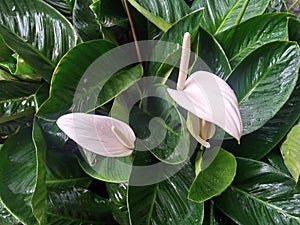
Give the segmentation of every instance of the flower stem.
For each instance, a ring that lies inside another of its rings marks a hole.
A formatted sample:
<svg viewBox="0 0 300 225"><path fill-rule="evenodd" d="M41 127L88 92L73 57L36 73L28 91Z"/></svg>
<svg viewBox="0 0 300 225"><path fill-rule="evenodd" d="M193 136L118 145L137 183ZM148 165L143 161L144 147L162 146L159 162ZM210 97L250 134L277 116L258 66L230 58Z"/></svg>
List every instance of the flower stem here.
<svg viewBox="0 0 300 225"><path fill-rule="evenodd" d="M135 46L138 59L139 62L142 63L142 59L139 46L138 43L138 42L134 26L131 16L130 12L128 7L127 0L124 0L124 4L125 8L127 14L131 29L134 42Z"/></svg>
<svg viewBox="0 0 300 225"><path fill-rule="evenodd" d="M288 9L288 12L292 11L290 10L293 9L299 2L299 0L295 0Z"/></svg>
<svg viewBox="0 0 300 225"><path fill-rule="evenodd" d="M177 85L177 90L183 90L185 85L185 81L187 77L188 68L189 64L190 54L190 46L191 44L190 35L187 31L184 35L183 39L183 43L182 48L180 65L178 78Z"/></svg>

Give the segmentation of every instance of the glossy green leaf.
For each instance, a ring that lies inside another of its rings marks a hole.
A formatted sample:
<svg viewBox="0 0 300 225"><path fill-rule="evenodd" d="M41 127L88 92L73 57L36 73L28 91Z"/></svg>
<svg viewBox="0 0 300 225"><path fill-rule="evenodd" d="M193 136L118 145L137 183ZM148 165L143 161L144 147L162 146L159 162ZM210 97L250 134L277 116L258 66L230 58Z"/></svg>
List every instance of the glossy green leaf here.
<svg viewBox="0 0 300 225"><path fill-rule="evenodd" d="M22 128L27 127L31 124L29 123L32 122L32 115L30 118L26 117L20 119L7 122L3 123L0 123L0 134L4 136L0 139L0 140L3 138L4 139L8 138L6 137L15 133Z"/></svg>
<svg viewBox="0 0 300 225"><path fill-rule="evenodd" d="M122 27L127 28L128 19L121 0L97 0L92 2L94 3L90 6L93 11L97 17L97 18L103 29L103 27L112 27L116 25ZM110 7L113 5L115 7Z"/></svg>
<svg viewBox="0 0 300 225"><path fill-rule="evenodd" d="M95 154L91 152L87 151L83 152L84 158L79 158L79 161L80 165L85 172L92 177L96 179L108 182L126 182L128 181L131 170L131 163L129 157L107 157Z"/></svg>
<svg viewBox="0 0 300 225"><path fill-rule="evenodd" d="M83 41L87 41L95 39L99 39L101 38L100 27L95 16L93 12L90 8L89 6L92 4L92 0L75 0L73 12L73 25L75 29L80 36Z"/></svg>
<svg viewBox="0 0 300 225"><path fill-rule="evenodd" d="M92 224L107 225L111 225L115 224L111 214L110 205L107 199L101 197L88 190L80 188L71 187L63 190L50 188L49 191L47 205L48 208L47 213L47 225L73 225L78 224L87 225Z"/></svg>
<svg viewBox="0 0 300 225"><path fill-rule="evenodd" d="M167 22L166 20L159 16L154 14L146 9L136 1L134 0L128 0L129 3L137 10L143 15L151 22L157 26L160 29L165 32L171 27L171 23Z"/></svg>
<svg viewBox="0 0 300 225"><path fill-rule="evenodd" d="M200 58L193 67L193 69L191 73L201 70L208 70L213 73L217 75L223 79L225 79L226 76L231 73L231 66L227 57L222 47L214 37L202 28L200 26L199 31L199 38L198 43L199 41L198 50L198 54ZM200 59L204 61L202 63ZM207 65L210 68L206 68Z"/></svg>
<svg viewBox="0 0 300 225"><path fill-rule="evenodd" d="M216 38L220 44L223 48L230 62L233 67L237 66L238 64L252 52L261 46L265 44L273 41L284 40L288 40L288 35L287 26L288 18L287 17L291 14L281 13L275 13L273 14L263 14L247 20L240 24L224 31L216 35ZM253 32L248 32L250 30Z"/></svg>
<svg viewBox="0 0 300 225"><path fill-rule="evenodd" d="M289 18L288 22L289 22L288 24L289 38L291 41L298 41L296 42L300 43L300 21L297 19L293 18Z"/></svg>
<svg viewBox="0 0 300 225"><path fill-rule="evenodd" d="M130 124L136 135L140 140L136 142L135 148L137 151L148 150L158 159L161 161L172 164L178 164L184 162L188 157L190 148L189 135L187 129L184 124L185 122L181 115L174 105L173 105L162 98L150 97L142 100L141 108L135 107L131 110L130 117ZM156 107L147 107L147 105L154 106Z"/></svg>
<svg viewBox="0 0 300 225"><path fill-rule="evenodd" d="M223 143L225 149L229 150L238 156L251 158L254 159L261 159L267 154L284 138L287 133L300 117L299 113L300 103L300 81L299 78L297 84L292 94L288 100L275 116L270 119L265 125L256 131L242 137L240 145L235 141L231 140L227 140Z"/></svg>
<svg viewBox="0 0 300 225"><path fill-rule="evenodd" d="M163 31L166 32L171 26L174 23L192 11L190 9L183 0L174 1L168 0L163 2L158 0L151 1L147 0L148 1L134 0L129 0L129 1L133 7L134 7L151 22Z"/></svg>
<svg viewBox="0 0 300 225"><path fill-rule="evenodd" d="M16 55L16 61L17 59L15 71L11 71L11 73L17 77L18 79L29 82L40 82L42 79L42 77L36 73L30 65L26 62L18 55Z"/></svg>
<svg viewBox="0 0 300 225"><path fill-rule="evenodd" d="M35 1L17 0L5 0L0 3L0 33L7 44L16 52L37 72L47 81L50 82L51 76L52 73L56 64L64 54L78 42L78 37L75 31L69 22L58 12L47 4L39 0Z"/></svg>
<svg viewBox="0 0 300 225"><path fill-rule="evenodd" d="M280 153L280 149L278 148L280 147L276 148L267 155L266 156L265 158L267 159L269 164L276 169L290 176L292 176L291 175L284 162L282 155Z"/></svg>
<svg viewBox="0 0 300 225"><path fill-rule="evenodd" d="M261 225L270 224L295 225L300 223L299 203L300 199L299 193L294 189L295 183L293 179L280 171L267 164L257 161L240 158L238 161L238 165L237 174L234 183L219 197L215 201L216 205L227 215L239 224L243 225L254 224Z"/></svg>
<svg viewBox="0 0 300 225"><path fill-rule="evenodd" d="M1 65L3 61L7 61L8 59L12 57L13 51L7 46L5 42L4 42L2 37L0 37L0 63Z"/></svg>
<svg viewBox="0 0 300 225"><path fill-rule="evenodd" d="M129 216L129 214L127 208L127 184L125 183L108 183L107 181L106 186L107 190L112 209L112 213L115 220L121 225L130 225Z"/></svg>
<svg viewBox="0 0 300 225"><path fill-rule="evenodd" d="M14 225L19 224L19 221L8 211L7 210L1 202L0 203L0 224L7 225Z"/></svg>
<svg viewBox="0 0 300 225"><path fill-rule="evenodd" d="M234 177L236 173L236 161L234 156L230 153L222 149L220 149L216 156L212 161L207 167L207 168L201 171L194 180L190 188L188 196L189 199L196 202L203 202L221 194L232 182ZM214 151L214 149L208 149L205 151ZM205 162L204 159L203 157L202 161Z"/></svg>
<svg viewBox="0 0 300 225"><path fill-rule="evenodd" d="M47 193L46 184L46 156L47 144L42 134L42 131L37 122L37 118L34 121L32 133L32 137L35 148L36 164L37 165L36 170L36 183L35 190L33 194L31 202L32 202L32 211L36 219L38 220L39 224L45 224L46 202Z"/></svg>
<svg viewBox="0 0 300 225"><path fill-rule="evenodd" d="M186 164L181 170L171 177L166 176L165 180L159 183L150 185L140 186L128 186L128 202L131 224L142 225L150 224L165 225L173 225L182 224L197 225L202 223L204 210L203 203L195 203L187 199L188 190L194 175L194 171L190 164ZM136 179L132 174L131 179Z"/></svg>
<svg viewBox="0 0 300 225"><path fill-rule="evenodd" d="M57 67L51 86L50 97L42 106L38 112L38 116L47 119L57 119L59 115L64 114L70 109L74 112L90 111L104 104L126 89L134 83L141 77L143 72L141 65L118 71L119 69L132 63L127 55L119 49L111 50L116 46L104 40L97 40L78 45L66 54ZM111 63L112 56L116 63ZM102 56L101 61L98 58Z"/></svg>
<svg viewBox="0 0 300 225"><path fill-rule="evenodd" d="M47 3L57 10L66 17L70 20L72 20L72 12L75 0L42 0Z"/></svg>
<svg viewBox="0 0 300 225"><path fill-rule="evenodd" d="M140 5L153 14L162 18L166 21L172 24L174 23L191 12L190 8L188 6L185 2L184 0L173 1L171 0L162 1L156 0L143 0L145 1L140 0L136 0Z"/></svg>
<svg viewBox="0 0 300 225"><path fill-rule="evenodd" d="M65 143L67 142L68 138L66 134L62 131L59 128L56 123L51 121L47 121L41 118L38 118L38 123L42 130L48 145L57 147L58 148L62 148ZM45 83L39 87L35 94L35 102L36 112L40 108L42 104L46 101L49 96L49 84Z"/></svg>
<svg viewBox="0 0 300 225"><path fill-rule="evenodd" d="M27 115L33 115L35 111L34 108L35 103L34 100L34 91L38 88L38 84L34 84L26 82L12 81L0 81L0 123L3 123L18 119Z"/></svg>
<svg viewBox="0 0 300 225"><path fill-rule="evenodd" d="M229 218L216 207L213 201L210 202L206 204L208 205L205 206L209 207L209 210L205 211L207 212L205 215L203 225L236 225L236 223Z"/></svg>
<svg viewBox="0 0 300 225"><path fill-rule="evenodd" d="M90 184L92 179L82 170L78 163L75 155L70 150L66 151L61 151L52 149L47 151L47 172L46 181L47 187L54 188L63 189L73 187L78 187L87 188Z"/></svg>
<svg viewBox="0 0 300 225"><path fill-rule="evenodd" d="M33 95L38 88L39 86L39 84L31 83L27 82L7 81L0 81L0 101L2 101L17 98L21 98L27 96Z"/></svg>
<svg viewBox="0 0 300 225"><path fill-rule="evenodd" d="M252 17L261 14L265 11L269 4L269 0L230 0L225 2L218 0L212 0L214 1L208 0L203 1L201 0L195 0L191 8L196 9L203 7L205 12L201 26L205 29L212 34L216 34Z"/></svg>
<svg viewBox="0 0 300 225"><path fill-rule="evenodd" d="M18 79L6 71L1 69L0 70L0 81L18 81Z"/></svg>
<svg viewBox="0 0 300 225"><path fill-rule="evenodd" d="M1 150L0 165L0 177L1 181L0 186L0 192L1 200L9 211L23 223L28 224L37 224L37 221L32 212L32 198L35 192L37 183L37 160L35 147L31 137L31 129L24 129L12 136L6 141Z"/></svg>
<svg viewBox="0 0 300 225"><path fill-rule="evenodd" d="M296 84L298 76L298 70L300 63L300 56L298 44L291 42L277 41L262 46L252 53L233 71L228 80L229 85L233 88L237 97L240 106L240 110L243 123L244 134L250 133L261 127L270 119L274 116L289 98Z"/></svg>
<svg viewBox="0 0 300 225"><path fill-rule="evenodd" d="M300 124L296 124L291 130L288 134L286 139L281 146L280 150L284 160L284 162L294 179L297 184L299 178L300 172L300 160L299 162L300 156L300 138L299 140L300 134Z"/></svg>

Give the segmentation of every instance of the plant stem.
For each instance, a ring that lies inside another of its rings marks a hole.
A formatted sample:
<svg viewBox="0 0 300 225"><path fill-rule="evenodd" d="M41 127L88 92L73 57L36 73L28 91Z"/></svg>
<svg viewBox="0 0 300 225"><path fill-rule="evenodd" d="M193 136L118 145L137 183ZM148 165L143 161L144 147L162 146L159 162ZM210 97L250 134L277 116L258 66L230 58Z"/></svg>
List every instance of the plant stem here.
<svg viewBox="0 0 300 225"><path fill-rule="evenodd" d="M136 34L130 12L128 7L127 0L124 0L124 4L125 8L127 14L131 29L134 41L135 46L138 59L141 64L142 62L142 60L139 47L137 38Z"/></svg>
<svg viewBox="0 0 300 225"><path fill-rule="evenodd" d="M294 8L299 2L300 0L295 0L292 4L288 9L288 12L290 12L290 10Z"/></svg>

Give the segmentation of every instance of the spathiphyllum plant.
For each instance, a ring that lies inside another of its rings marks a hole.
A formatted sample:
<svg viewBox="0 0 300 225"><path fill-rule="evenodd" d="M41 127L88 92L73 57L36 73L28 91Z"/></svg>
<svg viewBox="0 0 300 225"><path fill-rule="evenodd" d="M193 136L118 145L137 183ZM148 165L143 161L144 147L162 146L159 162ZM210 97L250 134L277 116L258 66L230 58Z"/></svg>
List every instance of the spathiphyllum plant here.
<svg viewBox="0 0 300 225"><path fill-rule="evenodd" d="M231 0L226 2L217 0L1 0L0 7L0 224L11 225L81 225L85 224L122 225L258 225L300 225L300 138L299 120L300 114L300 85L298 77L300 62L300 21L297 16L298 1L252 0Z"/></svg>

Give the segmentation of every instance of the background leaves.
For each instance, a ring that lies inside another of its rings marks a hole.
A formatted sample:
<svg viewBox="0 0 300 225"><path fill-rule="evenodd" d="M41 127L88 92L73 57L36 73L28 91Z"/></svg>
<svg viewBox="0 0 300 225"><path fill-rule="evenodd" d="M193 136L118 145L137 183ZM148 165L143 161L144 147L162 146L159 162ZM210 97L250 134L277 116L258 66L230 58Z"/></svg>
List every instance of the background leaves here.
<svg viewBox="0 0 300 225"><path fill-rule="evenodd" d="M203 18L202 22L203 26L206 30L212 34L215 34L231 27L238 24L242 21L246 20L254 16L259 15L265 11L269 4L269 0L256 1L258 0L230 0L225 2L216 0L212 1L208 1L195 0L191 8L196 9L203 7L205 12L205 16Z"/></svg>
<svg viewBox="0 0 300 225"><path fill-rule="evenodd" d="M51 7L41 1L27 1L23 0L19 1L14 0L12 1L2 1L0 5L0 32L5 42L35 69L35 71L42 75L46 81L50 82L51 75L59 59L72 47L76 45L79 40L79 37L69 22L59 13Z"/></svg>
<svg viewBox="0 0 300 225"><path fill-rule="evenodd" d="M299 195L295 189L294 190L295 183L293 179L280 171L275 169L269 165L261 162L242 158L238 159L238 171L234 182L230 188L218 198L215 201L217 206L230 217L239 224L299 224Z"/></svg>
<svg viewBox="0 0 300 225"><path fill-rule="evenodd" d="M272 42L261 47L247 57L231 74L228 80L229 85L233 88L237 97L240 107L241 115L243 123L244 134L250 133L259 128L275 115L288 99L294 89L298 76L298 71L300 60L298 45L296 43L288 42ZM266 50L272 47L272 53Z"/></svg>

